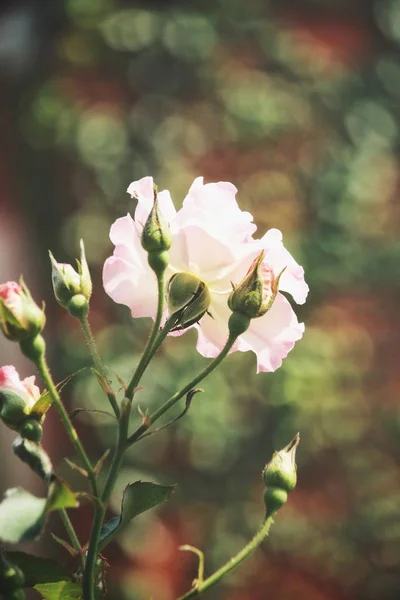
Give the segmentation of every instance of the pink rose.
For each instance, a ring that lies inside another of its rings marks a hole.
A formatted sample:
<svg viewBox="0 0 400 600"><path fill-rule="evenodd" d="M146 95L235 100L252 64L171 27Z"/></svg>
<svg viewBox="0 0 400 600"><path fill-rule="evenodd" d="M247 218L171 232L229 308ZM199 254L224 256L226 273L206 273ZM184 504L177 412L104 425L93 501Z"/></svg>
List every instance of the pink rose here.
<svg viewBox="0 0 400 600"><path fill-rule="evenodd" d="M9 392L11 392L19 396L24 402L25 407L24 412L28 414L40 396L40 390L35 384L35 376L28 377L21 381L19 375L14 366L5 366L0 368L0 395Z"/></svg>
<svg viewBox="0 0 400 600"><path fill-rule="evenodd" d="M158 194L160 210L170 226L173 242L169 251L170 263L166 272L167 280L175 273L184 271L193 273L206 283L210 291L211 299L209 310L194 327L198 330L197 350L205 357L214 357L219 354L228 337L228 321L231 313L227 301L232 289L231 282L239 284L258 255L264 249L263 270L272 281L285 268L279 283L279 289L291 294L298 304L304 303L309 289L304 280L304 272L283 245L281 232L272 228L260 239L252 238L256 228L250 213L241 211L235 198L237 190L230 182L203 184L203 178L197 178L192 185L181 209L176 211L168 191L163 191ZM146 177L129 185L128 192L139 201L133 219L129 214L117 220L111 227L110 238L115 246L113 256L106 260L103 271L103 284L108 295L116 302L129 306L133 317L155 317L157 304L157 288L155 276L148 265L147 256L141 245L141 231L153 204L153 178ZM281 364L283 359L302 336L305 325L299 324L295 314L286 298L278 293L270 309L264 316L252 320L249 329L238 338L231 351L253 351L257 356L257 371L275 371Z"/></svg>

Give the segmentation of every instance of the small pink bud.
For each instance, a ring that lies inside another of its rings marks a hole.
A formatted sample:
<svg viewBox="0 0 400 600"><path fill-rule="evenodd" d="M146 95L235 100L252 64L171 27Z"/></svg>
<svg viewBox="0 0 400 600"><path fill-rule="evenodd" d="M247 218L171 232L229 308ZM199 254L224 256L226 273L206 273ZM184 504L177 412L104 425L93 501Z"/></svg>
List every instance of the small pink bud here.
<svg viewBox="0 0 400 600"><path fill-rule="evenodd" d="M13 341L21 341L34 338L43 329L45 322L45 315L43 309L38 306L34 301L28 289L21 278L20 283L14 282L9 282L0 285L0 327L6 337Z"/></svg>
<svg viewBox="0 0 400 600"><path fill-rule="evenodd" d="M28 377L21 381L19 375L14 366L5 366L0 369L0 417L9 428L19 431L20 427L28 415L30 414L33 407L40 397L40 390L35 384L35 376Z"/></svg>

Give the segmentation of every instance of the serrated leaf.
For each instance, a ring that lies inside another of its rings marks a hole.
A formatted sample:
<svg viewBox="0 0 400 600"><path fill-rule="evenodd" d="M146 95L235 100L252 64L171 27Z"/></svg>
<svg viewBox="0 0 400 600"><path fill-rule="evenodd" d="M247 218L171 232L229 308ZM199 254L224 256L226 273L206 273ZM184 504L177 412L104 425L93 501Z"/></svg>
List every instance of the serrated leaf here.
<svg viewBox="0 0 400 600"><path fill-rule="evenodd" d="M34 587L42 596L43 600L82 600L83 596L81 585L70 580L63 580L53 583L46 583L35 585Z"/></svg>
<svg viewBox="0 0 400 600"><path fill-rule="evenodd" d="M25 578L25 587L32 587L37 584L58 582L68 578L68 574L62 566L53 560L51 559L40 557L17 551L9 552L7 551L6 555L10 562L18 566L23 571Z"/></svg>
<svg viewBox="0 0 400 600"><path fill-rule="evenodd" d="M102 526L100 538L100 551L136 516L156 506L169 499L174 489L174 486L164 486L149 482L138 481L127 486L124 490L121 507L121 514L111 519Z"/></svg>
<svg viewBox="0 0 400 600"><path fill-rule="evenodd" d="M6 492L3 500L0 504L0 541L11 543L16 543L35 539L39 537L45 523L46 517L49 512L63 508L71 508L79 505L75 495L65 483L60 480L56 480L50 485L48 498L38 498L20 487L11 489Z"/></svg>

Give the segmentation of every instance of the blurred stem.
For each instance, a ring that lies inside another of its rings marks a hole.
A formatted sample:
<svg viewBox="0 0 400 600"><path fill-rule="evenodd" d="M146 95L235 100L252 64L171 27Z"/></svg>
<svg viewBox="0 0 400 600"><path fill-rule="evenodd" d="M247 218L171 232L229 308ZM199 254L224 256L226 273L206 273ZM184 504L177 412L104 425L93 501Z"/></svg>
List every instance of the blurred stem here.
<svg viewBox="0 0 400 600"><path fill-rule="evenodd" d="M189 383L180 391L176 393L152 414L148 418L148 420L139 427L127 440L127 446L134 444L149 428L153 424L178 401L189 392L201 381L213 371L222 361L226 357L233 345L237 337L236 335L230 334L224 347L218 356L212 361Z"/></svg>
<svg viewBox="0 0 400 600"><path fill-rule="evenodd" d="M37 367L43 379L58 413L62 421L66 431L72 443L80 457L87 471L94 495L98 498L98 491L96 477L91 463L80 441L77 433L62 402L55 385L46 362L45 356L41 355L36 362Z"/></svg>
<svg viewBox="0 0 400 600"><path fill-rule="evenodd" d="M67 532L71 542L72 546L80 558L82 568L84 568L84 560L82 548L73 526L65 509L60 509L59 514L60 512L60 517Z"/></svg>
<svg viewBox="0 0 400 600"><path fill-rule="evenodd" d="M103 378L107 381L107 372L104 364L99 354L94 336L93 336L87 314L79 319L80 323L82 329L94 363L96 370L101 374ZM107 396L109 401L112 407L117 418L119 417L120 412L119 407L114 394L108 385Z"/></svg>
<svg viewBox="0 0 400 600"><path fill-rule="evenodd" d="M101 508L95 512L95 514L89 541L85 568L83 578L83 596L84 600L95 600L95 574L96 562L100 540L101 529L106 515L107 507L111 495L121 466L125 450L131 407L131 401L125 397L121 406L121 411L119 423L118 438L112 462L101 498Z"/></svg>
<svg viewBox="0 0 400 600"><path fill-rule="evenodd" d="M132 399L136 389L148 365L156 351L168 333L167 322L161 332L159 333L165 302L164 290L165 286L165 277L163 272L161 275L157 276L158 292L158 301L157 312L152 331L138 365L128 385L126 392L126 397Z"/></svg>
<svg viewBox="0 0 400 600"><path fill-rule="evenodd" d="M251 554L262 542L268 534L273 521L272 517L268 517L263 523L260 529L249 543L240 551L219 569L203 581L198 581L196 587L192 589L177 600L188 600L199 595L204 591L218 583L222 578L226 574L235 568Z"/></svg>

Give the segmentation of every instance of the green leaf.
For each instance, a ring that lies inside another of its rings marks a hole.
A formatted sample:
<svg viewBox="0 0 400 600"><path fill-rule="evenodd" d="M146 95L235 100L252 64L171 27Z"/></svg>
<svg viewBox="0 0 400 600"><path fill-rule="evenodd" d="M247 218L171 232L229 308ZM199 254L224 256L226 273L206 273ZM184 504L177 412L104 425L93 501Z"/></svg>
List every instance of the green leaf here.
<svg viewBox="0 0 400 600"><path fill-rule="evenodd" d="M111 519L102 526L100 538L100 551L136 516L156 506L169 499L174 489L174 486L164 486L149 482L144 482L138 481L126 487L123 494L121 509L121 514Z"/></svg>
<svg viewBox="0 0 400 600"><path fill-rule="evenodd" d="M57 480L50 484L48 498L38 498L20 487L11 489L7 491L2 502L0 504L0 541L11 543L16 543L36 539L40 534L44 526L47 514L52 511L64 508L72 508L79 505L75 495L69 487L62 480Z"/></svg>
<svg viewBox="0 0 400 600"><path fill-rule="evenodd" d="M6 555L10 562L18 566L23 571L25 578L25 587L32 587L37 584L58 582L68 578L68 574L62 566L51 559L40 557L17 551L11 552L7 551Z"/></svg>
<svg viewBox="0 0 400 600"><path fill-rule="evenodd" d="M63 580L53 583L46 583L35 585L34 587L42 596L43 600L82 600L83 596L81 585L70 580Z"/></svg>
<svg viewBox="0 0 400 600"><path fill-rule="evenodd" d="M4 542L13 543L34 539L39 536L45 521L47 498L38 498L20 487L7 490L4 499L0 504L0 540Z"/></svg>

